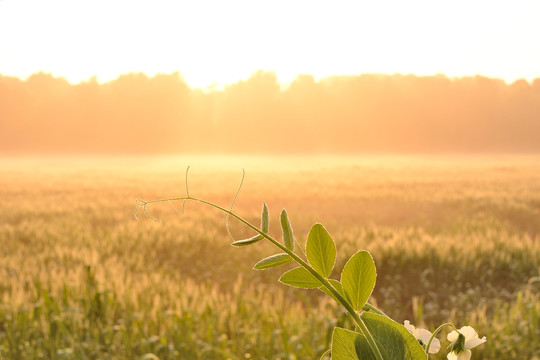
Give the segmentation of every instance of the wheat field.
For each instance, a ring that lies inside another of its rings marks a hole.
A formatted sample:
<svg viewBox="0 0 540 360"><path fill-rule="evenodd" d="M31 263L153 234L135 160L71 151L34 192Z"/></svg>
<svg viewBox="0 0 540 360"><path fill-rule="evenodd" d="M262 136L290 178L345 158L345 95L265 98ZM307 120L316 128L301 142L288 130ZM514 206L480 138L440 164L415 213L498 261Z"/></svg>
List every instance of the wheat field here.
<svg viewBox="0 0 540 360"><path fill-rule="evenodd" d="M371 251L379 274L371 301L400 323L406 320L431 329L448 320L459 326L471 325L489 341L473 353L475 359L540 359L540 156L373 156L219 157L206 156L97 158L36 157L0 158L0 359L317 359L328 348L332 327L352 325L344 313L321 292L287 288L276 281L287 267L263 271L251 270L255 263L275 250L262 242L246 248L233 248L225 226L225 215L196 202L188 202L181 215L182 202L174 201L148 207L149 213L161 222L154 221L139 211L135 219L135 199L152 200L186 195L186 169L189 165L189 194L229 208L245 170L246 176L233 210L258 225L263 200L270 210L270 233L280 239L279 212L286 207L298 245L303 245L312 224L321 222L335 239L339 255L333 275L337 277L347 258L361 248ZM239 222L230 221L230 230L237 239L251 235Z"/></svg>

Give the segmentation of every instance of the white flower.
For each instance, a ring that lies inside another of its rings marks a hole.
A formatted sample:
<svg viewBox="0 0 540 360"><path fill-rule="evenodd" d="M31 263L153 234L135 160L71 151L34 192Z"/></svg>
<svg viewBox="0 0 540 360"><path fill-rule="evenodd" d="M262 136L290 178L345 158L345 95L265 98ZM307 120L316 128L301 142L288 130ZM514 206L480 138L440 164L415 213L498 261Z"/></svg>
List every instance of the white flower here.
<svg viewBox="0 0 540 360"><path fill-rule="evenodd" d="M419 341L421 345L425 348L432 336L432 333L425 329L417 328L410 324L409 320L404 320L404 327ZM434 337L430 345L429 352L433 354L438 352L440 348L440 341Z"/></svg>
<svg viewBox="0 0 540 360"><path fill-rule="evenodd" d="M476 331L472 327L468 326L464 326L458 331L453 331L448 334L447 338L451 343L451 352L447 356L447 360L469 360L471 357L471 349L487 341L485 336L480 339Z"/></svg>

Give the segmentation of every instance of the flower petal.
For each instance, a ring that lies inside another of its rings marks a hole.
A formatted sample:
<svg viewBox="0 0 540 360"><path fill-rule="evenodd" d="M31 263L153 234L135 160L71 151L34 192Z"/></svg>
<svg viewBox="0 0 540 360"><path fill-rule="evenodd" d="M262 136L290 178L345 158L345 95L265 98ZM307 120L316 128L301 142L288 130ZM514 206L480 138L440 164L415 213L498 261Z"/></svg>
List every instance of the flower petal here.
<svg viewBox="0 0 540 360"><path fill-rule="evenodd" d="M450 332L447 336L448 341L453 342L454 342L458 339L459 335L457 331L453 330L455 331Z"/></svg>
<svg viewBox="0 0 540 360"><path fill-rule="evenodd" d="M451 352L447 354L447 359L450 360L457 360L458 358L458 356L454 353L456 352Z"/></svg>
<svg viewBox="0 0 540 360"><path fill-rule="evenodd" d="M415 327L413 325L409 324L411 323L407 320L404 321L404 326L410 333L414 335L415 331Z"/></svg>
<svg viewBox="0 0 540 360"><path fill-rule="evenodd" d="M476 331L470 326L464 326L458 331L465 337L465 341L469 341L468 340L473 338L478 337L478 335Z"/></svg>
<svg viewBox="0 0 540 360"><path fill-rule="evenodd" d="M418 328L420 329L416 329L416 333L415 337L419 340L426 344L428 343L432 335L432 333L425 329Z"/></svg>
<svg viewBox="0 0 540 360"><path fill-rule="evenodd" d="M428 351L429 353L434 354L438 352L440 350L441 346L440 342L438 339L434 338L432 342Z"/></svg>
<svg viewBox="0 0 540 360"><path fill-rule="evenodd" d="M487 341L486 337L484 336L483 338L479 339L477 335L475 338L469 339L469 340L465 342L464 348L467 349L471 349Z"/></svg>
<svg viewBox="0 0 540 360"><path fill-rule="evenodd" d="M471 357L471 351L469 350L463 350L457 355L457 359L460 360L469 360Z"/></svg>

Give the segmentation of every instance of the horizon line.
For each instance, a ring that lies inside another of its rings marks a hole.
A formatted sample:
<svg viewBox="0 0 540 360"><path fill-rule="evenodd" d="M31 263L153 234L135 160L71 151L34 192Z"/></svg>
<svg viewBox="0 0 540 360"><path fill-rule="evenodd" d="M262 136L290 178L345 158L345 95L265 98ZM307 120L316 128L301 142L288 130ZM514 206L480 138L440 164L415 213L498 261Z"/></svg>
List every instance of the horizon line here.
<svg viewBox="0 0 540 360"><path fill-rule="evenodd" d="M443 77L452 81L461 79L472 78L483 78L501 81L508 85L523 81L527 82L530 85L540 78L540 74L531 79L523 78L517 78L512 81L499 77L494 77L481 74L461 75L457 76L449 75L444 73L422 74L399 72L390 73L376 72L370 72L350 74L338 74L322 76L318 76L308 73L298 73L290 80L284 80L279 77L276 70L259 69L252 72L247 77L243 77L233 82L221 83L215 82L205 86L198 86L190 84L186 79L184 74L178 70L167 72L158 72L148 73L144 71L130 71L118 74L116 77L104 80L100 80L100 76L96 74L89 76L88 78L77 81L70 80L67 76L53 73L52 71L41 70L32 73L26 76L0 73L0 77L8 77L15 78L24 82L37 75L48 75L55 79L59 79L64 80L71 85L77 85L94 82L101 85L113 82L124 76L135 75L143 75L151 79L160 76L168 76L177 75L191 90L215 91L219 91L229 86L244 82L248 80L259 73L275 75L277 82L283 89L288 87L298 78L304 76L312 77L314 82L318 83L324 80L335 78L357 77L364 76L377 76L384 77L401 76L406 77L411 76L420 78L439 77Z"/></svg>

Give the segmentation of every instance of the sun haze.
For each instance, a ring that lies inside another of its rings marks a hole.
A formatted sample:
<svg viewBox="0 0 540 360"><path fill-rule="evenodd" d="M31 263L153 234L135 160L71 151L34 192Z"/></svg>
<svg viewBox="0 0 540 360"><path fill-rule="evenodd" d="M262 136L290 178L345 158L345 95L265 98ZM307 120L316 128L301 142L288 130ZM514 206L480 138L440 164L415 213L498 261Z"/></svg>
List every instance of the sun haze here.
<svg viewBox="0 0 540 360"><path fill-rule="evenodd" d="M510 83L521 78L530 81L540 75L540 47L535 46L540 25L536 18L540 11L540 3L536 1L505 2L493 1L456 1L452 2L408 1L361 2L357 1L274 1L270 2L238 1L59 1L5 0L0 2L0 74L25 78L40 71L63 77L74 84L94 76L102 83L129 72L143 72L150 76L160 73L180 72L189 86L194 87L220 86L246 79L257 70L275 71L281 83L288 83L299 74L311 74L317 79L333 75L372 73L461 76L478 75L500 78Z"/></svg>

